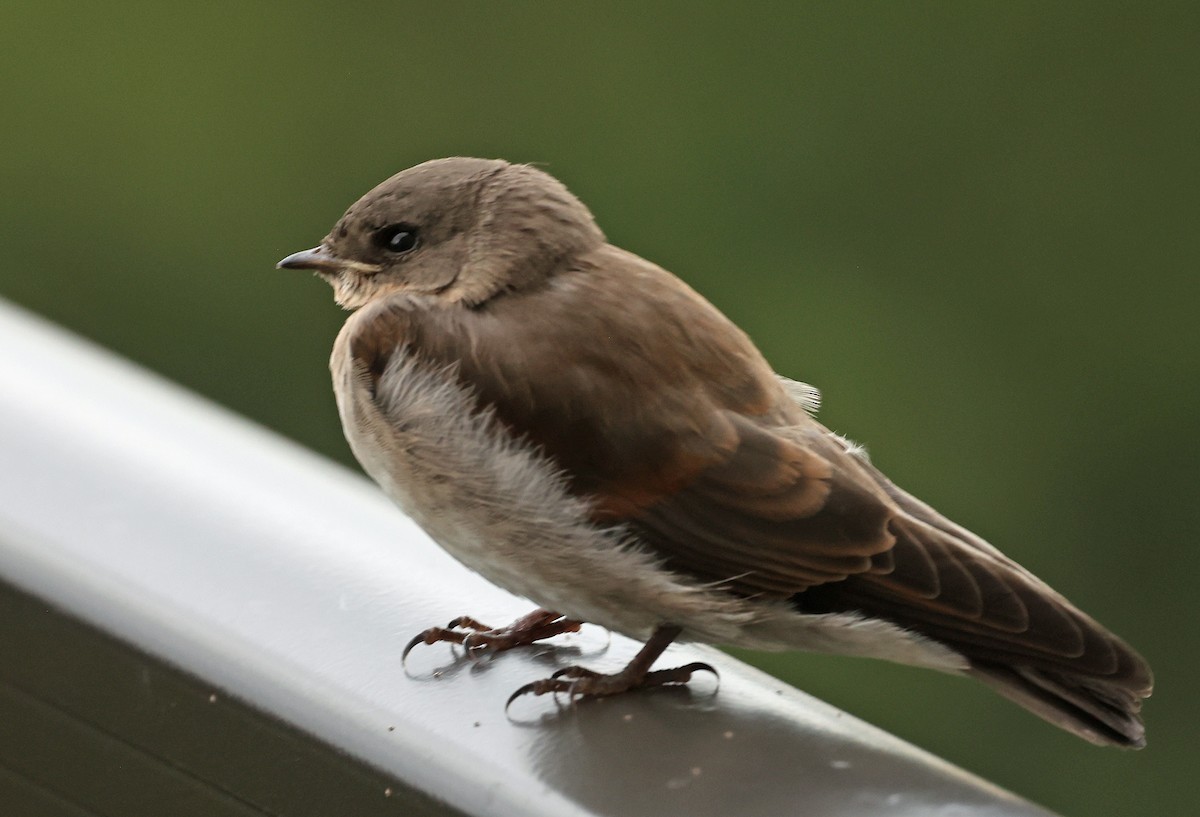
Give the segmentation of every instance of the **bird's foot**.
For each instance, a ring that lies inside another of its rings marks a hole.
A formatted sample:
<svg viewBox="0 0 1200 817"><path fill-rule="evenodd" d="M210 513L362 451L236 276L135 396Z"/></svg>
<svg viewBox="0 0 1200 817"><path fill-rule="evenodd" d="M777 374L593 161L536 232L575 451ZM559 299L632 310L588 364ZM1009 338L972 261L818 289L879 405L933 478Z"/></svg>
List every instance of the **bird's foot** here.
<svg viewBox="0 0 1200 817"><path fill-rule="evenodd" d="M431 645L442 641L462 645L468 656L475 658L485 654L495 654L515 647L529 645L541 640L566 632L579 632L582 622L564 617L557 613L540 608L502 628L492 628L468 616L462 616L454 619L445 627L436 627L428 629L414 637L403 650L402 657L403 662L415 646L421 643Z"/></svg>
<svg viewBox="0 0 1200 817"><path fill-rule="evenodd" d="M682 666L668 669L648 671L632 662L621 671L611 674L604 674L579 666L571 666L558 670L549 677L526 684L515 691L509 698L505 706L506 710L518 698L526 694L541 695L552 693L567 693L572 702L580 698L613 696L632 690L670 685L686 684L695 672L706 671L718 676L717 670L707 663L695 662Z"/></svg>

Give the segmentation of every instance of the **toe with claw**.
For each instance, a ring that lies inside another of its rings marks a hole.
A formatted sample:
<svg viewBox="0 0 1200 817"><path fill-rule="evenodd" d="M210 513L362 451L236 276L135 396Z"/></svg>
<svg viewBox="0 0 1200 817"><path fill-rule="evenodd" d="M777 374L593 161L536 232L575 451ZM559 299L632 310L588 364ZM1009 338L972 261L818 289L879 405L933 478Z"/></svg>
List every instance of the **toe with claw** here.
<svg viewBox="0 0 1200 817"><path fill-rule="evenodd" d="M686 684L695 672L706 671L718 676L717 670L707 663L695 662L679 667L650 671L650 666L680 632L680 628L672 626L659 627L638 653L625 668L615 674L602 674L583 667L573 666L560 669L549 677L523 685L510 696L505 705L506 711L517 698L527 694L537 695L567 693L573 703L578 698L611 696L636 689L673 685Z"/></svg>
<svg viewBox="0 0 1200 817"><path fill-rule="evenodd" d="M537 695L567 693L571 702L584 698L612 696L637 689L686 684L696 672L705 671L719 677L715 668L705 662L694 662L683 666L644 673L640 679L624 671L609 675L601 674L583 667L573 666L558 670L549 677L528 683L516 690L507 700L505 706L506 711L517 698L527 694Z"/></svg>
<svg viewBox="0 0 1200 817"><path fill-rule="evenodd" d="M486 653L492 654L525 645L566 632L578 632L582 623L548 610L539 609L502 628L492 628L469 616L461 616L449 622L447 626L430 628L417 635L404 647L401 660L405 662L409 654L418 644L432 644L446 642L463 646L468 656L474 658Z"/></svg>

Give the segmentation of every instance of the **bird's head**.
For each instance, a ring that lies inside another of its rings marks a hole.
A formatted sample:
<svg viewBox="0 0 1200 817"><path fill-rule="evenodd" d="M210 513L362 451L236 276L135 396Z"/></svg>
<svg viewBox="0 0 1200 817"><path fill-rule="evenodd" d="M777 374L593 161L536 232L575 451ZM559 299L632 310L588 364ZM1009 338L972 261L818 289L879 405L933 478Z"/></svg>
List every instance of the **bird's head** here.
<svg viewBox="0 0 1200 817"><path fill-rule="evenodd" d="M356 309L378 297L395 291L421 294L475 306L503 291L521 289L546 278L567 259L601 245L605 240L588 209L553 177L533 167L496 160L449 158L426 162L406 170L383 182L352 205L318 246L283 258L276 266L288 269L310 269L333 285L336 301L346 309Z"/></svg>

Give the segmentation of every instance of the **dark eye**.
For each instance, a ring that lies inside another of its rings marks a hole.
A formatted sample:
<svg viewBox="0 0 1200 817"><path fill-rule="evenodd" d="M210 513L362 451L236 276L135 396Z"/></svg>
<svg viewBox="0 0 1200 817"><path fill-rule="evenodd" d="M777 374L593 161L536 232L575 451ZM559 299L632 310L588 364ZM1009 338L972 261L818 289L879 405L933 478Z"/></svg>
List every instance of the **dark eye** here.
<svg viewBox="0 0 1200 817"><path fill-rule="evenodd" d="M375 241L381 248L394 253L405 253L414 249L418 242L418 235L417 230L414 226L406 224L396 224L382 228L375 235Z"/></svg>

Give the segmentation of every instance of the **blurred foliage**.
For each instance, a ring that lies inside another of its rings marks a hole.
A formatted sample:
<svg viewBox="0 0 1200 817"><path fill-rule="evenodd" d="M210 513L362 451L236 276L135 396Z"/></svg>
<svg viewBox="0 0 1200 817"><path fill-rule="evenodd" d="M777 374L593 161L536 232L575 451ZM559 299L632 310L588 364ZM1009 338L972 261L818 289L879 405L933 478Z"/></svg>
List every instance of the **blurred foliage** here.
<svg viewBox="0 0 1200 817"><path fill-rule="evenodd" d="M978 685L907 668L814 656L744 656L792 682L1002 785L1069 815L1191 814L1198 708L1197 576L1200 253L1200 6L1181 3L934 3L660 4L148 3L103 4L10 0L0 7L0 78L5 124L0 132L4 254L0 293L348 464L324 367L341 316L321 282L271 269L279 256L314 244L351 201L385 176L430 157L461 154L540 162L590 204L612 240L678 272L748 330L781 372L817 383L826 393L825 423L869 444L875 460L897 481L986 536L1139 646L1157 669L1161 692L1147 705L1150 749L1136 754L1097 750L1030 717Z"/></svg>

